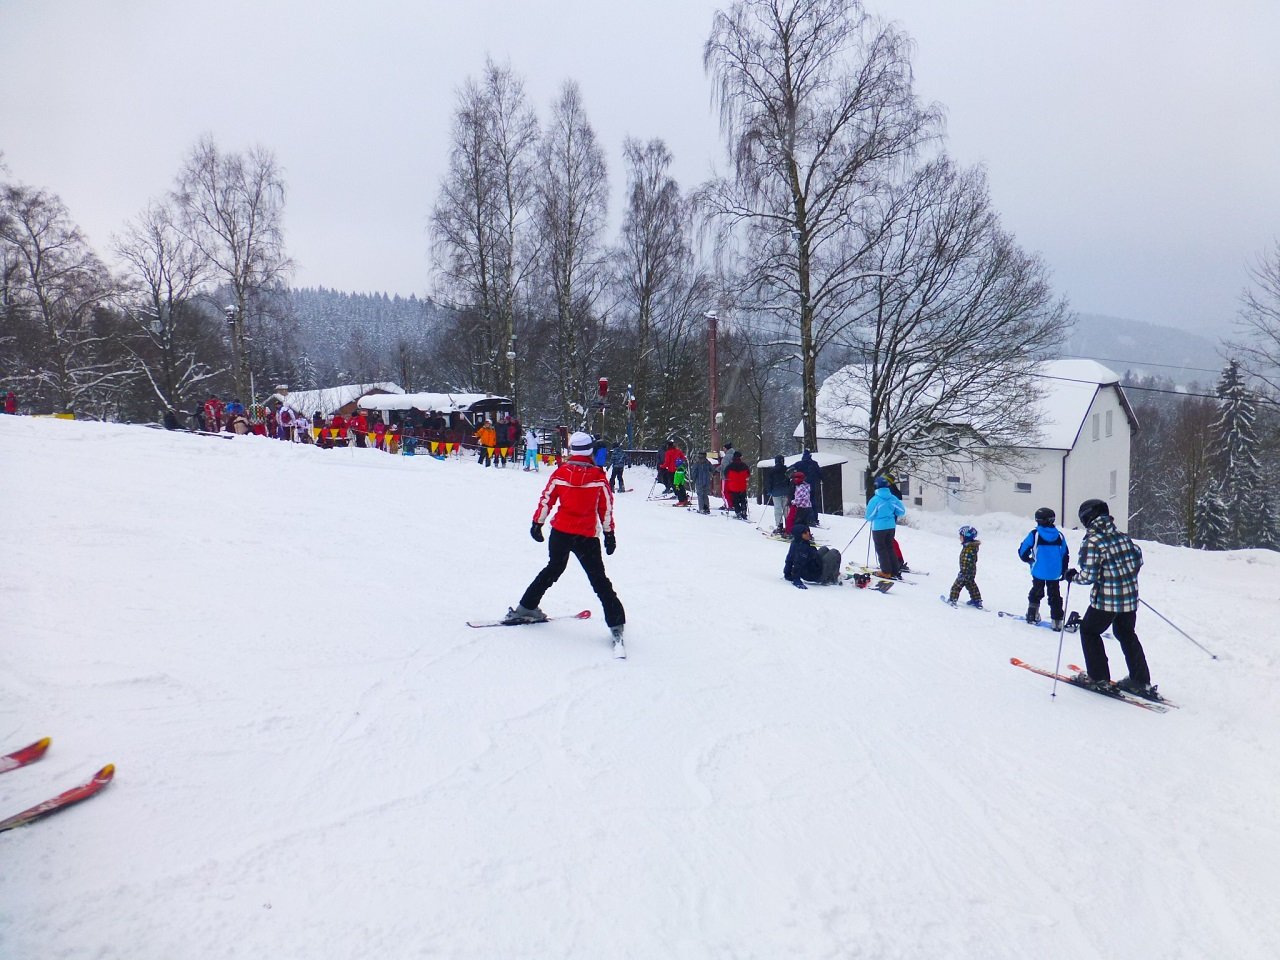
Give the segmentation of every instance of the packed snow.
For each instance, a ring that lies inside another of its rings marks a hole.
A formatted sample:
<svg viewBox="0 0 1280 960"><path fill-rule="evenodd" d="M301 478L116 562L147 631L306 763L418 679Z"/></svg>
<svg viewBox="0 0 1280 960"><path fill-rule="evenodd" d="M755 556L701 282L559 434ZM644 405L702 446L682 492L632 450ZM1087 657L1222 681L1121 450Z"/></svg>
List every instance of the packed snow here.
<svg viewBox="0 0 1280 960"><path fill-rule="evenodd" d="M1156 683L1180 708L1156 715L1033 675L1008 664L1011 655L1052 668L1059 648L1056 633L938 602L954 575L962 522L980 529L979 583L990 608L1023 611L1030 578L1015 553L1031 517L914 515L899 533L909 564L931 574L882 594L849 586L796 590L780 577L786 547L746 524L645 499L653 474L634 468L617 504L618 548L606 567L627 609L627 661L613 660L600 608L575 562L542 603L552 615L590 608L594 617L525 627L470 630L464 621L500 617L546 560L527 532L542 473L354 449L324 450L249 437L221 439L115 425L0 416L4 550L0 594L0 755L49 734L54 744L39 763L0 775L0 818L45 799L114 761L117 778L98 798L0 837L0 955L7 960L58 958L778 958L1194 958L1271 960L1280 954L1279 556L1261 551L1215 554L1145 543L1142 597L1216 656L1216 660L1143 607L1137 622ZM868 542L857 517L824 517L818 538L863 561ZM1061 663L1080 663L1079 637L1066 636ZM1112 674L1125 672L1112 640Z"/></svg>

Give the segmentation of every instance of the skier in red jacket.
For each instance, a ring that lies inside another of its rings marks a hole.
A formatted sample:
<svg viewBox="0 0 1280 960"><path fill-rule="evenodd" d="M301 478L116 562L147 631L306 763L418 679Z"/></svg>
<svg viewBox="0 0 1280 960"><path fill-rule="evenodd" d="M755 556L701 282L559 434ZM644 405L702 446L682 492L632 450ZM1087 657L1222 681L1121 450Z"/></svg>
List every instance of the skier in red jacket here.
<svg viewBox="0 0 1280 960"><path fill-rule="evenodd" d="M743 460L741 451L735 451L731 463L726 467L724 477L724 485L726 496L731 503L736 516L740 519L749 520L747 504L747 493L750 477L750 468Z"/></svg>
<svg viewBox="0 0 1280 960"><path fill-rule="evenodd" d="M625 621L624 608L605 572L598 535L602 529L605 553L611 555L616 548L612 490L603 469L592 463L593 438L585 432L575 432L569 440L570 459L554 470L539 499L530 530L531 538L543 542L543 526L550 516L552 529L548 542L549 562L527 588L516 607L509 609L505 623L534 623L548 619L538 606L543 596L565 570L570 554L576 556L603 606L606 621L616 642L621 640Z"/></svg>

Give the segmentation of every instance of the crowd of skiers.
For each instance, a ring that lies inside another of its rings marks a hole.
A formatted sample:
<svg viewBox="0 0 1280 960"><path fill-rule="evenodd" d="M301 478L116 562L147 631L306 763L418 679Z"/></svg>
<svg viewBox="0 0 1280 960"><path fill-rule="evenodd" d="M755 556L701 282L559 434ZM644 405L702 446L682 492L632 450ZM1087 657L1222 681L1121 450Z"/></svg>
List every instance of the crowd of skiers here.
<svg viewBox="0 0 1280 960"><path fill-rule="evenodd" d="M1119 643L1129 672L1116 686L1139 696L1158 698L1135 627L1142 551L1127 535L1118 531L1105 501L1090 499L1081 504L1077 515L1084 533L1076 567L1070 566L1070 550L1052 509L1045 507L1035 511L1036 527L1020 542L1016 553L1028 566L1032 582L1025 617L1028 623L1040 622L1040 604L1047 596L1053 629L1064 629L1063 581L1091 585L1090 604L1079 625L1086 670L1077 680L1106 690L1111 674L1101 634L1110 627ZM605 474L611 449L582 431L567 439L569 458L554 470L537 502L529 534L542 543L544 524L551 523L547 563L507 613L505 623L531 623L547 619L538 604L564 571L571 555L577 558L603 607L617 650L621 648L626 613L605 571L600 538L603 534L604 555L611 555L617 547L613 505L614 480ZM791 540L782 570L785 579L801 590L809 584L838 584L842 575L840 550L813 544L812 528L817 522L809 477L819 478L817 465L808 451L790 468L779 455L766 476L764 493L774 504L775 535ZM866 512L882 578L901 579L908 570L896 541L896 525L907 511L892 475L876 476ZM682 506L689 503L688 485L698 497L698 513L710 513L709 494L713 475L708 457L697 453L692 464L673 440L665 443L655 481ZM969 593L968 605L983 608L977 580L979 533L971 524L959 527L959 570L946 599L955 607L963 589ZM746 493L750 472L740 453L727 444L720 456L723 501L746 520ZM626 454L615 446L612 455Z"/></svg>

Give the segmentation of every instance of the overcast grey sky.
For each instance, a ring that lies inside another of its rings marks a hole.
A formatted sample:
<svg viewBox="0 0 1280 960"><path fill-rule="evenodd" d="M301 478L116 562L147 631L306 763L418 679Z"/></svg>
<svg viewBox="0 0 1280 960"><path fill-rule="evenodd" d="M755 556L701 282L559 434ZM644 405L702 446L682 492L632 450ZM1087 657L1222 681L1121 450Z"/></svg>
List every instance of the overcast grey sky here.
<svg viewBox="0 0 1280 960"><path fill-rule="evenodd" d="M197 137L210 132L224 151L260 144L274 151L287 174L287 238L297 285L424 294L432 291L426 222L446 163L450 115L457 85L481 70L487 53L512 63L542 115L564 78L576 78L609 158L615 206L622 187L620 145L625 136L666 138L686 189L723 164L723 151L700 54L716 4L713 0L367 0L363 3L302 0L0 0L0 144L11 178L57 192L103 256L113 233L167 188ZM869 9L901 24L916 41L918 91L946 107L950 150L961 162L986 164L996 205L1024 247L1042 254L1074 309L1187 327L1219 329L1235 314L1249 263L1280 236L1280 8L1278 0L1037 0L868 0Z"/></svg>

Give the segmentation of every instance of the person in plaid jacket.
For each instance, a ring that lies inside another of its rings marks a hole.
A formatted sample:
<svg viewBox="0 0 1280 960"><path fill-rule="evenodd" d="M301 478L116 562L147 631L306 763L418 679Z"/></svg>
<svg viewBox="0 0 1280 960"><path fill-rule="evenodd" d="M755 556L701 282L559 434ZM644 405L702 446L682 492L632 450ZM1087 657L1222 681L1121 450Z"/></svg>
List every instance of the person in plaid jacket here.
<svg viewBox="0 0 1280 960"><path fill-rule="evenodd" d="M1078 517L1086 532L1079 554L1079 567L1067 570L1068 582L1092 584L1090 604L1080 624L1081 644L1089 682L1099 686L1110 684L1109 666L1102 638L1103 631L1110 627L1119 642L1130 673L1118 685L1123 689L1145 696L1151 695L1150 674L1144 651L1135 630L1138 601L1138 576L1143 560L1141 549L1125 534L1117 530L1106 501L1091 498L1080 505Z"/></svg>
<svg viewBox="0 0 1280 960"><path fill-rule="evenodd" d="M977 538L977 531L973 526L966 525L959 528L959 536L962 544L959 559L959 573L950 590L948 601L952 606L956 606L962 588L967 589L970 598L965 604L982 610L982 597L976 581L976 571L980 542Z"/></svg>

